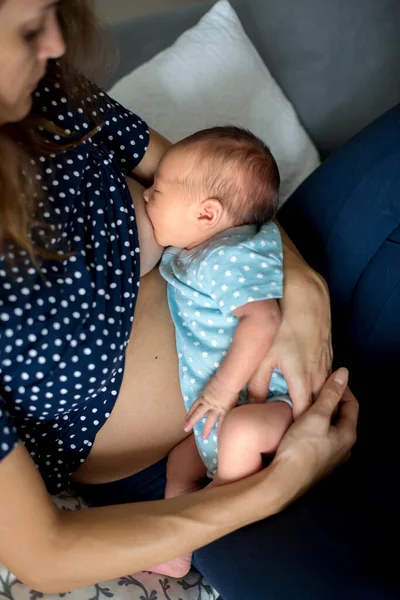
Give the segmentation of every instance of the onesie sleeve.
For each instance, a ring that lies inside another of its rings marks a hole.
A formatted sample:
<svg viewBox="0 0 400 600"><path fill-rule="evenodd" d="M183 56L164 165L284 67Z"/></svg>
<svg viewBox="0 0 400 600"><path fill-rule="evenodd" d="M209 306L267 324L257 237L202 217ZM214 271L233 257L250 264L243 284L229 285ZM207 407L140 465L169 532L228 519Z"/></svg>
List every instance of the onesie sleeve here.
<svg viewBox="0 0 400 600"><path fill-rule="evenodd" d="M8 455L17 445L19 441L17 431L15 427L7 410L5 402L2 396L0 394L0 461Z"/></svg>
<svg viewBox="0 0 400 600"><path fill-rule="evenodd" d="M258 233L251 237L247 237L238 243L218 245L213 249L202 263L200 277L203 281L203 289L217 304L219 309L223 314L228 315L237 308L250 302L283 297L283 265L282 244L279 231L275 224L267 224Z"/></svg>

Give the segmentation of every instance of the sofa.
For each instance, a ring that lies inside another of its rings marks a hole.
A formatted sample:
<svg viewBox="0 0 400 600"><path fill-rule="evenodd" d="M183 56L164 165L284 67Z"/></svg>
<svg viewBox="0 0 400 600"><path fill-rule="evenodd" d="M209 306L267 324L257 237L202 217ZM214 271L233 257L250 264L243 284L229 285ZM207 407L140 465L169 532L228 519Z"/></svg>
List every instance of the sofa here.
<svg viewBox="0 0 400 600"><path fill-rule="evenodd" d="M299 117L323 159L375 118L400 101L399 57L400 53L400 1L394 0L230 0L245 30L267 66L295 108ZM211 6L213 2L201 2L166 13L143 17L132 21L118 22L110 27L110 36L119 52L119 65L106 82L106 87L110 87L122 77L173 43L180 34L195 24ZM198 573L192 573L185 579L176 581L148 573L129 575L113 582L102 583L67 595L72 600L96 600L106 598L153 600L214 600L219 596ZM0 595L9 600L35 600L44 596L27 588L5 569L0 566ZM57 504L67 510L85 509L82 502L68 493L54 499Z"/></svg>
<svg viewBox="0 0 400 600"><path fill-rule="evenodd" d="M316 145L323 159L375 118L399 102L400 96L399 58L400 54L400 3L395 0L229 0L240 19L245 30L272 74L296 109L302 123ZM112 26L111 35L119 50L119 66L106 83L110 87L128 73L173 43L185 30L194 25L214 2L200 2L165 14L143 17L136 20L118 23Z"/></svg>

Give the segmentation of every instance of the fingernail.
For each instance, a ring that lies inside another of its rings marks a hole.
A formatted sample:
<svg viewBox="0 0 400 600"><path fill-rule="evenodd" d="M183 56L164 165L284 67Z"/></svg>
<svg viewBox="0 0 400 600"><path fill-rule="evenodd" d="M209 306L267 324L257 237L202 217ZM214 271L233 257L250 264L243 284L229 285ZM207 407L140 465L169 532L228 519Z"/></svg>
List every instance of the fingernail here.
<svg viewBox="0 0 400 600"><path fill-rule="evenodd" d="M347 382L349 373L347 369L345 368L341 368L335 373L334 380L335 382L342 386Z"/></svg>
<svg viewBox="0 0 400 600"><path fill-rule="evenodd" d="M190 427L189 425L185 425L184 427L184 431L186 432L190 431Z"/></svg>

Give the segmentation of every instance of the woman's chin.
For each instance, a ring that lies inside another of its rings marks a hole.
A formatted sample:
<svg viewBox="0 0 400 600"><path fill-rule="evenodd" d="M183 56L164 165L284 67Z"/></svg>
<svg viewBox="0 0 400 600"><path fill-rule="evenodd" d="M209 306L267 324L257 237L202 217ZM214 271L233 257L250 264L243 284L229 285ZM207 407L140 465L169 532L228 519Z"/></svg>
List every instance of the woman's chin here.
<svg viewBox="0 0 400 600"><path fill-rule="evenodd" d="M18 122L24 119L28 116L31 111L32 107L32 96L29 94L24 98L20 100L17 104L12 107L7 116L7 122L12 123Z"/></svg>

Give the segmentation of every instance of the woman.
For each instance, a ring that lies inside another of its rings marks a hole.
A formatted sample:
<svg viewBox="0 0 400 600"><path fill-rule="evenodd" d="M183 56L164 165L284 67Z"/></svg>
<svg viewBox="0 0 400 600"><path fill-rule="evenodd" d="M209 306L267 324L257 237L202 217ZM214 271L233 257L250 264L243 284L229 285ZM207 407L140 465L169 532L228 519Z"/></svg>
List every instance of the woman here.
<svg viewBox="0 0 400 600"><path fill-rule="evenodd" d="M297 417L306 411L312 392L319 399L300 417L286 435L271 466L245 481L168 501L134 504L130 501L162 498L165 481L165 456L182 438L183 408L177 376L174 335L166 300L166 290L155 268L139 283L138 237L132 203L140 211L142 188L130 179L124 179L121 169L142 180L150 180L168 143L75 73L71 53L89 40L91 18L82 1L4 0L0 2L0 78L1 286L0 489L8 491L0 496L0 560L30 586L48 592L59 592L145 568L207 544L239 528L279 512L347 457L356 437L357 403L346 387L348 374L340 369L320 390L330 367L330 333L329 303L323 281L307 266L285 236L286 283L282 327L262 368L250 384L259 390L268 387L268 375L275 364L282 369L288 381ZM196 554L195 561L226 598L245 598L243 589L223 591L231 567L212 544ZM115 504L78 513L62 513L55 508L48 494L64 487L71 478L84 494L99 504ZM260 591L260 583L245 587L252 598ZM333 426L330 420L340 402L339 413ZM252 536L249 546L259 545Z"/></svg>

